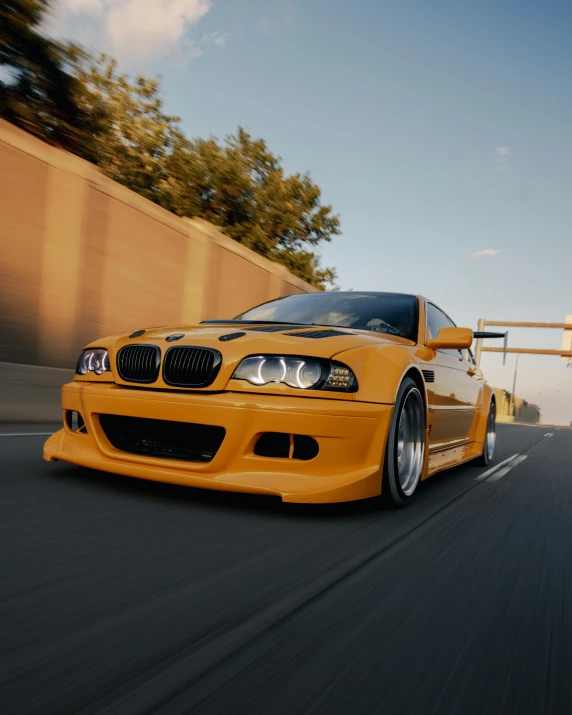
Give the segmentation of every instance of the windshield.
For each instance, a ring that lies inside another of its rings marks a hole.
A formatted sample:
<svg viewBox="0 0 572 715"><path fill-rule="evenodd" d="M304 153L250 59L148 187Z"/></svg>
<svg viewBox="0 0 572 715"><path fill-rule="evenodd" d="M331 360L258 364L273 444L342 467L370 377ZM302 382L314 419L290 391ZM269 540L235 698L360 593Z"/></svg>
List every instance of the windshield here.
<svg viewBox="0 0 572 715"><path fill-rule="evenodd" d="M240 320L269 321L345 327L396 335L417 342L418 302L416 296L389 293L339 292L318 292L314 293L293 295L263 304L244 313L236 318Z"/></svg>

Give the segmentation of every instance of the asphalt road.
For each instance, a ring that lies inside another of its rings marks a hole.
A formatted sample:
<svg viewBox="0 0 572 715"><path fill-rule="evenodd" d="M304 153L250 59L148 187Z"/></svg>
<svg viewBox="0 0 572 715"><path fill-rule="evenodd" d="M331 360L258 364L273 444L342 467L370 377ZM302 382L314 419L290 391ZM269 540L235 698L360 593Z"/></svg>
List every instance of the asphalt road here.
<svg viewBox="0 0 572 715"><path fill-rule="evenodd" d="M331 714L526 715L572 713L572 429L500 426L496 464L515 454L526 456L480 479L485 470L471 464L442 474L422 485L413 504L397 512L382 510L370 502L318 507L290 506L270 498L212 493L129 479L40 461L43 436L0 436L0 713L55 715L173 713Z"/></svg>

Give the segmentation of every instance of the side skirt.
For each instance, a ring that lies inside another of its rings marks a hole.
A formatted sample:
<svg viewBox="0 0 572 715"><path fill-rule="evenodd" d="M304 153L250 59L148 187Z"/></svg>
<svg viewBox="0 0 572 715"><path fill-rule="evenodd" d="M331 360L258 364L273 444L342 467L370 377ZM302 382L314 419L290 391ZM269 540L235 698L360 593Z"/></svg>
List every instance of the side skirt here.
<svg viewBox="0 0 572 715"><path fill-rule="evenodd" d="M428 478L440 471L456 466L480 456L482 451L483 445L475 442L465 444L443 449L437 451L429 452L427 471L425 472L424 479Z"/></svg>

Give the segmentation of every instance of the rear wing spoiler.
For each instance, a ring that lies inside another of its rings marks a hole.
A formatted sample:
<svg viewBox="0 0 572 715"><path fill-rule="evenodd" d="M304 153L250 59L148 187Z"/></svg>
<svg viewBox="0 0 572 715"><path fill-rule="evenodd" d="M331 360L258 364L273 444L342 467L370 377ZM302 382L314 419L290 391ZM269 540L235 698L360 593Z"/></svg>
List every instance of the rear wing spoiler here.
<svg viewBox="0 0 572 715"><path fill-rule="evenodd" d="M487 339L498 339L503 338L504 340L503 363L503 367L506 363L506 359L508 339L508 331L504 332L478 331L473 333L474 339L478 340Z"/></svg>

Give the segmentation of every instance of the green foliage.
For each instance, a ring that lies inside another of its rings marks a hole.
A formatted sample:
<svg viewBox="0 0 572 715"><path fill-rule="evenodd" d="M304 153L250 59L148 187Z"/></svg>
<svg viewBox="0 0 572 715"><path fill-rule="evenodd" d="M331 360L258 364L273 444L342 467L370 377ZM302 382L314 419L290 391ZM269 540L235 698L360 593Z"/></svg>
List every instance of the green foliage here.
<svg viewBox="0 0 572 715"><path fill-rule="evenodd" d="M0 6L0 64L8 68L14 81L0 82L0 116L45 140L95 162L107 176L180 216L204 218L219 227L225 234L270 259L280 262L296 275L322 289L336 280L333 268L321 268L315 248L340 233L340 223L331 206L321 204L321 189L305 174L286 175L279 157L272 154L263 139L254 139L242 128L222 141L213 138L188 140L180 130L180 119L165 112L160 80L139 76L133 79L118 72L115 60L103 54L95 61L77 47L62 45L46 38L37 31L47 8L47 0L5 0Z"/></svg>
<svg viewBox="0 0 572 715"><path fill-rule="evenodd" d="M79 105L85 113L98 118L99 130L94 138L95 161L106 175L159 204L163 204L168 191L167 159L175 141L183 140L176 127L181 118L166 115L163 110L163 102L158 81L138 76L133 83L126 74L118 74L116 60L103 54L94 62L81 55L76 58L74 72L80 89L77 97Z"/></svg>
<svg viewBox="0 0 572 715"><path fill-rule="evenodd" d="M70 71L71 55L79 51L46 38L37 30L47 10L47 0L4 0L0 5L0 64L10 77L7 81L0 81L0 116L46 141L89 159L93 158L91 138L95 128L90 117L80 110L75 99L78 88L76 79Z"/></svg>
<svg viewBox="0 0 572 715"><path fill-rule="evenodd" d="M218 227L227 235L259 253L286 266L296 275L321 288L335 281L335 271L331 268L320 268L318 256L311 250L340 232L339 218L332 213L332 207L320 204L321 192L308 175L286 175L277 157L271 153L263 140L253 138L242 128L221 142L214 138L188 140L179 128L180 118L165 113L160 81L141 76L134 79L117 71L117 63L111 58L103 54L96 62L86 62L85 57L78 57L75 73L81 87L80 106L90 116L105 117L95 141L96 161L106 175L180 216L204 218Z"/></svg>

